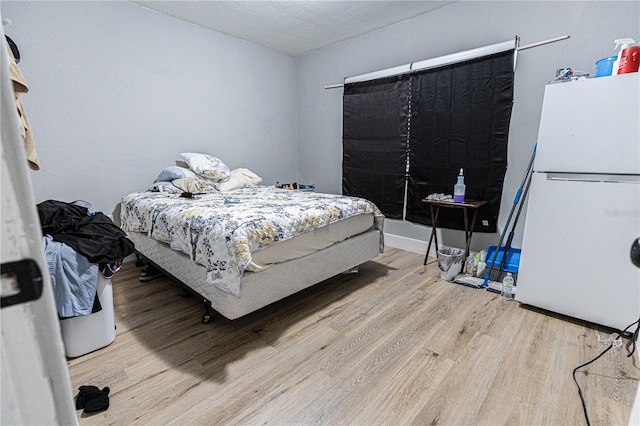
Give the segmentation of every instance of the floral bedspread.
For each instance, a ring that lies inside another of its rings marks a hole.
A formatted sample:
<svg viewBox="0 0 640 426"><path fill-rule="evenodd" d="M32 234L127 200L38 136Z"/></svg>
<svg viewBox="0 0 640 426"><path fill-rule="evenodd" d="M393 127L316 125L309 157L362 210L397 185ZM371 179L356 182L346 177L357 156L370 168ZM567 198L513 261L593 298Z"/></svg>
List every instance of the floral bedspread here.
<svg viewBox="0 0 640 426"><path fill-rule="evenodd" d="M121 220L123 230L130 232L144 232L149 237L169 244L171 248L186 253L190 258L206 267L207 281L213 285L238 297L241 293L241 276L252 258L252 253L279 242L343 219L360 214L374 214L376 229L382 230L383 216L374 204L364 199L339 195L281 189L270 187L260 186L232 191L203 194L190 199L154 192L139 192L125 196L122 201Z"/></svg>

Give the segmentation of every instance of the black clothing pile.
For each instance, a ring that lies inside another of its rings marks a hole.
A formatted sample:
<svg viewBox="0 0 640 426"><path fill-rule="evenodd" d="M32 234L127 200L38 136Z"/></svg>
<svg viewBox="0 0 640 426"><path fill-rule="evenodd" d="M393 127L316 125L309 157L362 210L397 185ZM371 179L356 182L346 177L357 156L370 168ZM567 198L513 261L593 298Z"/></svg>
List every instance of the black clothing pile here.
<svg viewBox="0 0 640 426"><path fill-rule="evenodd" d="M52 236L53 240L66 244L93 263L106 264L117 262L134 253L134 243L127 238L125 233L113 223L109 217L99 211L90 215L87 208L79 205L53 200L48 200L37 205L41 225L43 234L48 234Z"/></svg>
<svg viewBox="0 0 640 426"><path fill-rule="evenodd" d="M79 387L79 392L76 398L76 410L83 409L83 413L91 413L103 411L109 408L109 399L110 387L104 387L101 391L98 387L89 385L90 386L84 385Z"/></svg>

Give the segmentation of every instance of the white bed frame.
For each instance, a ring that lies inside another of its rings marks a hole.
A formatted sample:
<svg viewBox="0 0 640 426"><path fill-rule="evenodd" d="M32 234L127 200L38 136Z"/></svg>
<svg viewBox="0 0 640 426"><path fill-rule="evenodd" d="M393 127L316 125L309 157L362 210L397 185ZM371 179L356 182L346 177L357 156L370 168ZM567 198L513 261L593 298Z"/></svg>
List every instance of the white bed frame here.
<svg viewBox="0 0 640 426"><path fill-rule="evenodd" d="M257 310L272 303L359 265L375 257L380 253L381 231L372 229L309 255L274 265L261 272L244 272L242 279L241 297L239 298L221 290L206 282L205 267L194 262L185 254L171 249L168 245L149 238L143 233L128 232L129 237L135 244L136 251L168 274L176 279L201 298L205 306L202 322L207 323L211 318L211 309L232 320Z"/></svg>

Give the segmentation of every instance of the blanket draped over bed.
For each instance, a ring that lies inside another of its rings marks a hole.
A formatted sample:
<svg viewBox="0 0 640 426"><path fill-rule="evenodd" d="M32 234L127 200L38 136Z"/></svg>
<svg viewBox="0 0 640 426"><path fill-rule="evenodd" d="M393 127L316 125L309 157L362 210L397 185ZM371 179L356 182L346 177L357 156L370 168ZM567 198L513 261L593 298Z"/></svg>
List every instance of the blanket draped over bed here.
<svg viewBox="0 0 640 426"><path fill-rule="evenodd" d="M169 244L172 249L184 252L194 261L206 266L207 282L240 298L242 274L252 259L252 253L277 243L355 215L364 214L374 214L374 228L382 230L383 216L374 204L364 199L339 195L279 189L272 187L253 187L233 191L204 194L191 199L154 192L139 192L125 196L122 201L121 218L122 228L128 232L144 232L149 237Z"/></svg>

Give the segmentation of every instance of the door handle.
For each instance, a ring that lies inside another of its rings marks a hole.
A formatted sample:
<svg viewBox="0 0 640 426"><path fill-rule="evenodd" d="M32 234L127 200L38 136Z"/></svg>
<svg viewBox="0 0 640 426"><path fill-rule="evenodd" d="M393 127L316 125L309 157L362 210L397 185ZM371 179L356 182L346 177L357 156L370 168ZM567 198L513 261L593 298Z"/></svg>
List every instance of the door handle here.
<svg viewBox="0 0 640 426"><path fill-rule="evenodd" d="M0 307L2 308L38 299L42 295L43 281L42 275L38 264L32 259L23 259L18 261L2 263L0 267L1 283L1 294Z"/></svg>
<svg viewBox="0 0 640 426"><path fill-rule="evenodd" d="M632 263L639 268L640 268L640 238L636 238L631 247L630 255Z"/></svg>

